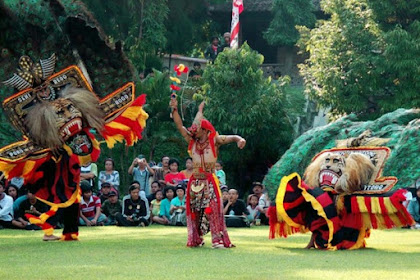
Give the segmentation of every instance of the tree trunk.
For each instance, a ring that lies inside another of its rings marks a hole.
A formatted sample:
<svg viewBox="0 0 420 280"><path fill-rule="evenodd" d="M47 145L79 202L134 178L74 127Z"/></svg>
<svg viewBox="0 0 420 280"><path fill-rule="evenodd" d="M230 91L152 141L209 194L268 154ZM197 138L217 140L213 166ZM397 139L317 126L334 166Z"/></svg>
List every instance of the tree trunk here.
<svg viewBox="0 0 420 280"><path fill-rule="evenodd" d="M144 7L144 0L140 0L141 5L140 18L139 32L138 39L140 40L142 39L143 27L143 23Z"/></svg>

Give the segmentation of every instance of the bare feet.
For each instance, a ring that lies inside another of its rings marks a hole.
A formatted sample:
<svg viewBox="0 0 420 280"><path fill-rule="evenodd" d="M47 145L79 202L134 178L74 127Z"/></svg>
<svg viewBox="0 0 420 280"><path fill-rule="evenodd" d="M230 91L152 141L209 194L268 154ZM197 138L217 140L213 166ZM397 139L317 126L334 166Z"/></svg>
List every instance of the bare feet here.
<svg viewBox="0 0 420 280"><path fill-rule="evenodd" d="M315 238L313 233L311 236L311 238L309 242L305 248L303 249L308 249L315 248L315 244L314 240Z"/></svg>
<svg viewBox="0 0 420 280"><path fill-rule="evenodd" d="M46 241L53 241L60 240L60 237L53 235L44 235L43 239L41 240Z"/></svg>

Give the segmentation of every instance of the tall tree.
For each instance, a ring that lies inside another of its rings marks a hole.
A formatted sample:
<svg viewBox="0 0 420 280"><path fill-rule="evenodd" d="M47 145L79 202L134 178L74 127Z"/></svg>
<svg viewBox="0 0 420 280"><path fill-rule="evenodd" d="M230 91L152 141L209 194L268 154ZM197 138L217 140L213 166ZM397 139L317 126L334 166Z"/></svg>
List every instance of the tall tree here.
<svg viewBox="0 0 420 280"><path fill-rule="evenodd" d="M300 28L301 38L299 45L302 50L309 52L309 58L300 66L307 90L311 97L324 106L332 108L332 112L336 115L353 112L363 114L370 118L403 107L411 108L420 106L420 98L418 93L420 89L420 43L418 39L420 34L420 17L419 0L414 1L338 0L323 0L321 4L322 9L331 17L327 20L318 20L316 28L310 30L304 27Z"/></svg>
<svg viewBox="0 0 420 280"><path fill-rule="evenodd" d="M264 34L264 38L272 45L293 46L299 38L299 33L296 27L297 25L302 26L313 27L316 19L314 13L313 0L296 0L292 1L284 0L274 0L272 11L274 16L267 30Z"/></svg>
<svg viewBox="0 0 420 280"><path fill-rule="evenodd" d="M226 50L218 56L214 64L207 66L203 76L208 104L204 114L222 134L239 134L247 140L247 147L240 151L234 147L225 147L221 150L220 157L225 163L225 167L232 176L227 180L235 185L243 187L253 179L260 180L267 170L271 162L275 162L290 144L292 136L292 129L289 120L286 115L283 105L285 101L283 90L275 83L264 77L260 67L265 57L251 49L245 42L239 50Z"/></svg>

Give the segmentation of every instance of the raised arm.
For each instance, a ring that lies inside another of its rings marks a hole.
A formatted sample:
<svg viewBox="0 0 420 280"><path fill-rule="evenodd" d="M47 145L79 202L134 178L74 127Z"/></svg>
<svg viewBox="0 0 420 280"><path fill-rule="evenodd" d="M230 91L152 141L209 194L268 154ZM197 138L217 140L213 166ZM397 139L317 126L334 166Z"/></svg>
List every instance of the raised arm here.
<svg viewBox="0 0 420 280"><path fill-rule="evenodd" d="M235 142L240 150L244 148L246 144L246 140L240 136L236 135L218 135L216 138L216 144L219 146Z"/></svg>
<svg viewBox="0 0 420 280"><path fill-rule="evenodd" d="M191 136L188 134L187 130L183 125L183 124L182 120L178 112L178 103L176 98L171 98L170 105L170 106L172 109L172 114L174 122L178 130L187 142L188 142L191 140Z"/></svg>

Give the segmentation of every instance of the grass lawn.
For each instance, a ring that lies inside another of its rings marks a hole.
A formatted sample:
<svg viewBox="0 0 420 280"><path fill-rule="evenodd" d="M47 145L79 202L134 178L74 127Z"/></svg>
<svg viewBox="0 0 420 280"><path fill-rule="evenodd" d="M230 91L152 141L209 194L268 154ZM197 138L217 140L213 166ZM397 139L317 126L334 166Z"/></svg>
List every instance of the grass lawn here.
<svg viewBox="0 0 420 280"><path fill-rule="evenodd" d="M309 239L309 235L297 235L284 239L268 240L268 227L256 227L248 229L229 229L231 239L237 247L232 249L218 250L211 249L209 235L206 238L205 248L189 248L185 246L187 233L186 228L154 226L146 228L124 228L110 227L80 228L80 242L41 242L42 232L11 230L0 230L0 279L142 279L294 279L420 279L420 230L403 230L373 231L368 241L368 248L354 251L332 251L306 250L302 249Z"/></svg>

